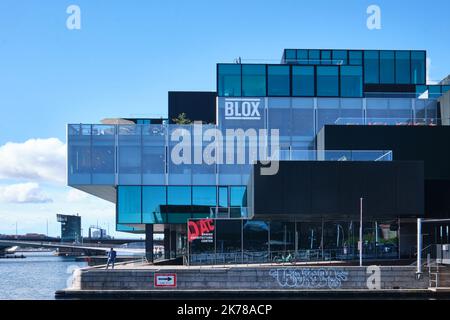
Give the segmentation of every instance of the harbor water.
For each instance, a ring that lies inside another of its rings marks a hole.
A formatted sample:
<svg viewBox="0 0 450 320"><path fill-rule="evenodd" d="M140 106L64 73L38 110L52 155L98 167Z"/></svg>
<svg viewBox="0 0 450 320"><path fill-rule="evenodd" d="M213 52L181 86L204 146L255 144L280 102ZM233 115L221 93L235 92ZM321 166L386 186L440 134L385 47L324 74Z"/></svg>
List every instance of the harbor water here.
<svg viewBox="0 0 450 320"><path fill-rule="evenodd" d="M76 262L74 257L60 257L56 256L51 252L24 252L25 259L0 259L0 300L47 300L54 299L54 294L56 290L63 289L67 287L71 280L72 272L76 269L88 265L84 262Z"/></svg>

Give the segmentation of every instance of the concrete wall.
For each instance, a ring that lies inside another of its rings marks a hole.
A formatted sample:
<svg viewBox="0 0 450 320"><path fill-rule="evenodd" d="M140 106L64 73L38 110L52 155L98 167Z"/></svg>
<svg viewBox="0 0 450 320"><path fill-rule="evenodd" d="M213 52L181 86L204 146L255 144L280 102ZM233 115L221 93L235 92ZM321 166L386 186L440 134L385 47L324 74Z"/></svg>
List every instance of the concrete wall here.
<svg viewBox="0 0 450 320"><path fill-rule="evenodd" d="M154 287L154 273L175 273L177 277L177 289L271 289L287 289L291 290L308 289L321 289L325 290L336 289L423 289L428 288L428 279L426 275L420 280L416 280L414 266L354 267L350 266L342 267L309 267L273 265L275 266L254 267L194 268L170 268L147 270L107 270L92 269L78 270L74 275L72 289L85 290L143 290L162 289ZM172 290L175 288L162 288L166 290Z"/></svg>

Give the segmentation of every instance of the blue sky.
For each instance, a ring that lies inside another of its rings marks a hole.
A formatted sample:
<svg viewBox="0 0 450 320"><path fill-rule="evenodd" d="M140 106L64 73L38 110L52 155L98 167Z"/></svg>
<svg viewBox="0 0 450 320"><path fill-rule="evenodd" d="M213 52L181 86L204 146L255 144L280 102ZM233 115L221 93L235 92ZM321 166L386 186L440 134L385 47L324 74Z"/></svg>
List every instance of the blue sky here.
<svg viewBox="0 0 450 320"><path fill-rule="evenodd" d="M167 92L171 90L215 90L215 62L232 62L238 55L244 59L280 60L283 48L426 49L431 60L430 76L431 80L440 80L450 72L449 48L450 4L449 0L372 0L259 1L255 0L173 1L125 0L0 0L0 148L9 142L21 144L30 139L44 139L55 138L65 143L66 123L95 123L105 117L134 116L166 116ZM87 224L94 223L99 217L104 224L114 224L114 209L111 204L79 195L66 197L70 189L62 186L53 173L37 177L23 174L0 175L0 188L15 184L38 183L38 203L12 203L8 199L0 203L0 234L15 231L15 220L22 226L22 232L45 231L44 220L49 219L54 225L50 232L57 234L55 214L61 212L70 213L81 212ZM383 25L381 30L368 30L366 26L366 8L372 4L380 5ZM76 3L81 9L81 30L66 29L67 7ZM53 148L46 145L42 149L49 147L49 157L55 157Z"/></svg>

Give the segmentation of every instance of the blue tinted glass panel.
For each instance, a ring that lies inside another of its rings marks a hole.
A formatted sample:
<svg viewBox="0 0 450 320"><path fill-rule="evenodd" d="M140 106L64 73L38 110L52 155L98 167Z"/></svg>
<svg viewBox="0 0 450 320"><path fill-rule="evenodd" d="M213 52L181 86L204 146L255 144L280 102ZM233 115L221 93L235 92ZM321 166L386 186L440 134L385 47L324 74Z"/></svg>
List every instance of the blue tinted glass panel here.
<svg viewBox="0 0 450 320"><path fill-rule="evenodd" d="M392 51L380 51L380 83L383 84L393 84L395 81L395 72L394 68L395 64L394 57L394 52Z"/></svg>
<svg viewBox="0 0 450 320"><path fill-rule="evenodd" d="M241 96L241 64L236 64L230 65L222 64L218 66L218 96Z"/></svg>
<svg viewBox="0 0 450 320"><path fill-rule="evenodd" d="M335 97L339 95L339 87L338 70L338 66L317 66L317 96L322 97Z"/></svg>
<svg viewBox="0 0 450 320"><path fill-rule="evenodd" d="M172 214L168 214L168 219L167 223L172 224L183 224L187 223L188 219L192 218L191 217L191 214L183 213L176 213Z"/></svg>
<svg viewBox="0 0 450 320"><path fill-rule="evenodd" d="M331 64L331 51L326 50L322 50L324 51L321 51L321 64Z"/></svg>
<svg viewBox="0 0 450 320"><path fill-rule="evenodd" d="M285 52L285 58L286 62L294 62L296 59L296 50L294 49L286 49Z"/></svg>
<svg viewBox="0 0 450 320"><path fill-rule="evenodd" d="M414 84L425 84L426 82L426 53L423 51L411 51L411 83Z"/></svg>
<svg viewBox="0 0 450 320"><path fill-rule="evenodd" d="M143 219L143 223L164 223L166 220L166 216L164 213L167 202L166 195L166 186L144 186L142 192L142 203Z"/></svg>
<svg viewBox="0 0 450 320"><path fill-rule="evenodd" d="M320 51L318 50L309 50L309 64L320 64Z"/></svg>
<svg viewBox="0 0 450 320"><path fill-rule="evenodd" d="M410 52L408 51L396 51L396 83L399 84L407 84L411 83L411 76L410 71L411 73Z"/></svg>
<svg viewBox="0 0 450 320"><path fill-rule="evenodd" d="M297 50L297 62L300 64L308 64L308 50L300 49L302 50Z"/></svg>
<svg viewBox="0 0 450 320"><path fill-rule="evenodd" d="M314 96L315 92L314 83L314 66L292 66L292 95L295 96L306 96L304 97Z"/></svg>
<svg viewBox="0 0 450 320"><path fill-rule="evenodd" d="M205 206L209 208L217 205L217 198L216 187L202 186L194 186L193 188L192 186L193 198L193 205L196 206Z"/></svg>
<svg viewBox="0 0 450 320"><path fill-rule="evenodd" d="M333 50L333 63L335 64L346 65L347 63L347 51L345 50Z"/></svg>
<svg viewBox="0 0 450 320"><path fill-rule="evenodd" d="M118 223L141 223L141 187L137 186L118 186L118 200L117 204L118 216Z"/></svg>
<svg viewBox="0 0 450 320"><path fill-rule="evenodd" d="M441 96L441 86L437 85L430 85L429 87L428 85L429 98L435 99Z"/></svg>
<svg viewBox="0 0 450 320"><path fill-rule="evenodd" d="M290 70L289 66L268 66L268 96L290 96Z"/></svg>
<svg viewBox="0 0 450 320"><path fill-rule="evenodd" d="M228 187L224 186L220 186L222 187L219 187L219 206L222 207L228 207Z"/></svg>
<svg viewBox="0 0 450 320"><path fill-rule="evenodd" d="M366 84L378 84L379 82L379 52L377 51L365 51L364 54L364 80Z"/></svg>
<svg viewBox="0 0 450 320"><path fill-rule="evenodd" d="M361 66L341 66L341 97L362 97L363 93L362 68Z"/></svg>
<svg viewBox="0 0 450 320"><path fill-rule="evenodd" d="M443 86L442 87L442 94L444 94L449 91L450 91L450 85L445 85Z"/></svg>
<svg viewBox="0 0 450 320"><path fill-rule="evenodd" d="M242 92L243 96L266 96L266 65L242 65Z"/></svg>
<svg viewBox="0 0 450 320"><path fill-rule="evenodd" d="M168 189L168 205L191 205L191 187L183 186L169 186Z"/></svg>
<svg viewBox="0 0 450 320"><path fill-rule="evenodd" d="M419 97L423 94L428 90L428 86L424 85L417 85L416 88L416 97Z"/></svg>
<svg viewBox="0 0 450 320"><path fill-rule="evenodd" d="M362 65L362 51L349 51L349 64L352 65Z"/></svg>
<svg viewBox="0 0 450 320"><path fill-rule="evenodd" d="M241 187L234 186L230 187L230 206L233 207L247 207L246 188L247 187Z"/></svg>

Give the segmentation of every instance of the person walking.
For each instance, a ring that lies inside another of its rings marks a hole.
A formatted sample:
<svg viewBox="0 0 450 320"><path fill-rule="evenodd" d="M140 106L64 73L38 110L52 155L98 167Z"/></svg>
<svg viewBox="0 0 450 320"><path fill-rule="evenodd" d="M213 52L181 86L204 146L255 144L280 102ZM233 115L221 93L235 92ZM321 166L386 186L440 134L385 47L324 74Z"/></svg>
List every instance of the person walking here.
<svg viewBox="0 0 450 320"><path fill-rule="evenodd" d="M112 265L112 269L114 269L114 267L116 256L116 252L112 247L108 253L108 257L106 269L108 269L110 264Z"/></svg>

